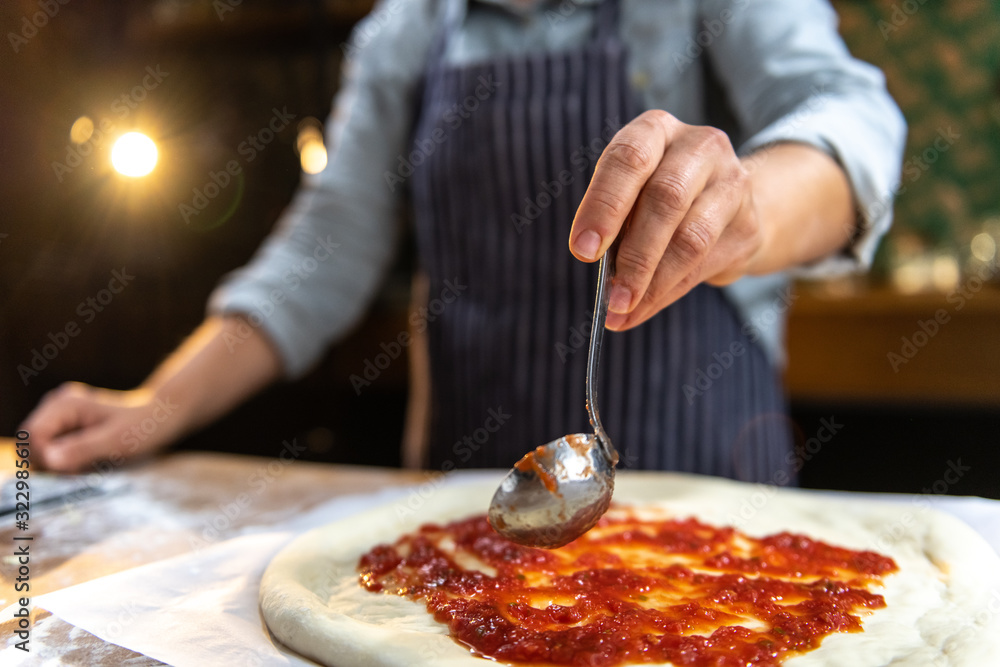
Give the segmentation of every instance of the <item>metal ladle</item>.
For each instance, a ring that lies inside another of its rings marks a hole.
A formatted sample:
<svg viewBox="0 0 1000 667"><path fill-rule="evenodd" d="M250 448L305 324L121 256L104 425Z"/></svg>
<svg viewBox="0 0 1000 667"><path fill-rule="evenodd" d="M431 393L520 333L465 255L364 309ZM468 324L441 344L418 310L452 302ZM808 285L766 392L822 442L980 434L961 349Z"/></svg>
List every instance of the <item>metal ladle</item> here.
<svg viewBox="0 0 1000 667"><path fill-rule="evenodd" d="M615 253L617 244L612 244L600 261L587 365L586 404L594 434L574 434L565 436L541 446L524 456L505 477L494 495L488 513L489 522L497 532L514 542L529 546L554 548L572 541L594 526L609 507L614 487L615 466L619 457L599 418L597 403L597 374L610 294L610 281L615 272Z"/></svg>

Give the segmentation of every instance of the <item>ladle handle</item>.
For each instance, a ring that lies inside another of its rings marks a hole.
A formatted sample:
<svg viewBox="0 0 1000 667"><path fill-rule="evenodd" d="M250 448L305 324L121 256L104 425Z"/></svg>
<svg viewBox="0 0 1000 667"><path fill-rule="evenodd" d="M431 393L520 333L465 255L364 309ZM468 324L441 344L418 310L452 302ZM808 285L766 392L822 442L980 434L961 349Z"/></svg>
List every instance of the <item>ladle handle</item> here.
<svg viewBox="0 0 1000 667"><path fill-rule="evenodd" d="M598 370L610 296L610 283L615 274L615 260L618 247L618 239L616 239L601 258L598 269L598 278L587 365L586 402L591 424L605 455L612 467L618 463L618 454L601 424L597 401Z"/></svg>

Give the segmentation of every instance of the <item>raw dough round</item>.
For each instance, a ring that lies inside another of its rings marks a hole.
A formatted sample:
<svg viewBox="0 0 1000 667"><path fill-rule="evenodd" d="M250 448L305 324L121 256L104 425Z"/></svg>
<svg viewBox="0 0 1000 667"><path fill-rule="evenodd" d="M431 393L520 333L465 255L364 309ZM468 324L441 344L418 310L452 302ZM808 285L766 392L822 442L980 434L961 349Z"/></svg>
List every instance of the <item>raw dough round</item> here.
<svg viewBox="0 0 1000 667"><path fill-rule="evenodd" d="M828 636L817 650L786 660L786 667L984 667L1000 663L1000 558L981 537L961 521L917 503L905 506L842 500L815 492L672 473L619 472L614 502L625 505L654 505L716 525L732 525L755 537L789 530L847 548L874 550L894 558L901 571L888 577L882 593L888 606L863 619L864 632ZM302 654L332 667L486 667L497 662L481 659L451 639L445 626L435 621L420 601L366 591L358 584L358 558L378 543L388 543L426 523L441 523L485 512L502 474L469 484L427 485L407 498L314 530L297 538L273 559L261 582L260 605L266 624L280 641Z"/></svg>

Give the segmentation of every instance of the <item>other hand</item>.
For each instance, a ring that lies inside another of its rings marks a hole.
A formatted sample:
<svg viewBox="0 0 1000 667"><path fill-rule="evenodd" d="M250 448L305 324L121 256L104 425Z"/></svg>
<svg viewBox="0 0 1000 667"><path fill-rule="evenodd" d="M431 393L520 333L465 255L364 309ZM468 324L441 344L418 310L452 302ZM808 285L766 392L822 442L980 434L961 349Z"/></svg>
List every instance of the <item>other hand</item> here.
<svg viewBox="0 0 1000 667"><path fill-rule="evenodd" d="M61 472L78 472L93 461L109 460L117 464L129 458L158 449L177 436L181 421L177 404L142 390L118 391L98 388L78 382L69 382L48 393L20 427L30 433L33 461L45 468Z"/></svg>

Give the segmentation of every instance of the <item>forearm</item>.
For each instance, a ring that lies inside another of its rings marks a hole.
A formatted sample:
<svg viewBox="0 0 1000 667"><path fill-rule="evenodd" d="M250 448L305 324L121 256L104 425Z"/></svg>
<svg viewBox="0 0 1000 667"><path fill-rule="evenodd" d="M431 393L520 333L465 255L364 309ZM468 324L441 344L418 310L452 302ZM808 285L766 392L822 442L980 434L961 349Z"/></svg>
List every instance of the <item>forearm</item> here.
<svg viewBox="0 0 1000 667"><path fill-rule="evenodd" d="M281 370L279 357L263 334L240 317L228 316L224 317L209 317L148 378L138 389L175 406L180 419L170 421L174 431L172 440L209 423L227 412L279 377Z"/></svg>
<svg viewBox="0 0 1000 667"><path fill-rule="evenodd" d="M753 199L763 238L760 248L747 267L747 274L759 275L787 269L820 259L848 246L856 227L856 210L847 176L835 160L817 148L803 144L787 143L769 146L741 160L749 173Z"/></svg>

